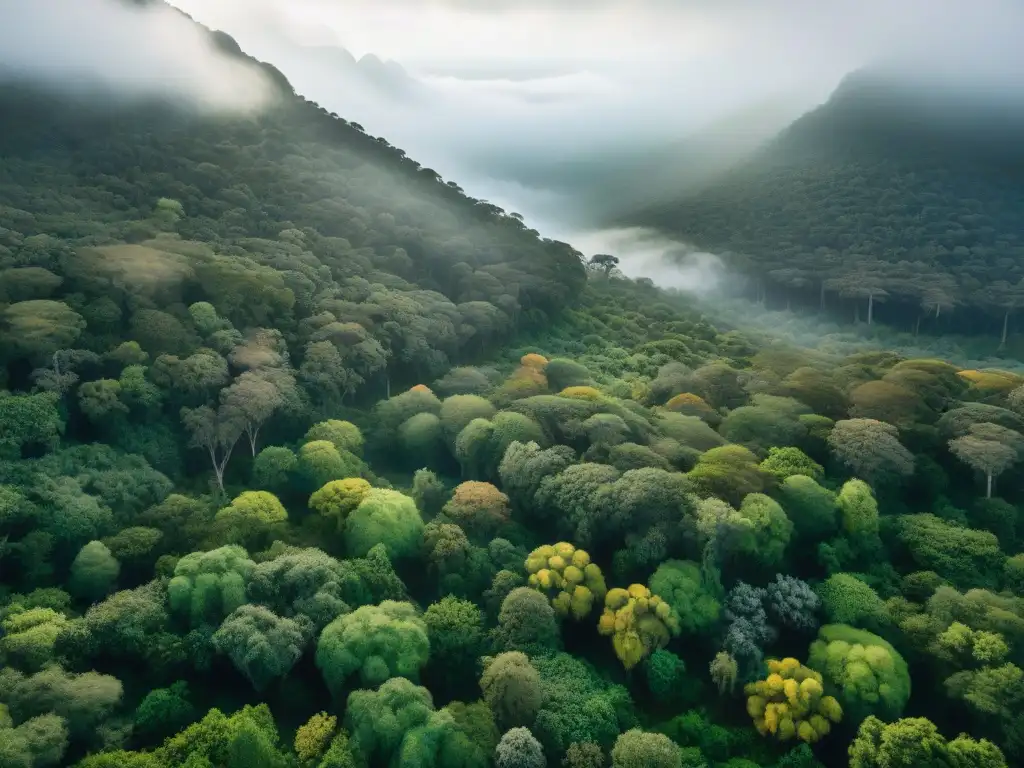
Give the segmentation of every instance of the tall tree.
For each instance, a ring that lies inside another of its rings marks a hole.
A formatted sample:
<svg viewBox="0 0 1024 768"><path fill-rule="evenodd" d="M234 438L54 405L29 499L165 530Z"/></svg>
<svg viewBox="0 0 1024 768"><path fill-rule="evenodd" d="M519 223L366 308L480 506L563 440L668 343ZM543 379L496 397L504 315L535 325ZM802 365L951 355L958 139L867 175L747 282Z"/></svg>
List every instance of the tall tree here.
<svg viewBox="0 0 1024 768"><path fill-rule="evenodd" d="M220 398L223 407L234 413L242 425L249 442L252 456L256 456L256 448L259 432L263 425L284 402L286 387L294 390L294 379L286 371L269 369L243 372L229 387L221 391Z"/></svg>
<svg viewBox="0 0 1024 768"><path fill-rule="evenodd" d="M988 422L972 425L968 434L951 440L948 444L951 451L956 457L974 469L983 473L986 477L986 498L991 498L994 479L1019 460L1024 449L1024 438L1016 431Z"/></svg>
<svg viewBox="0 0 1024 768"><path fill-rule="evenodd" d="M618 265L620 263L618 257L610 254L595 254L589 259L588 264L595 269L601 271L604 275L607 278Z"/></svg>
<svg viewBox="0 0 1024 768"><path fill-rule="evenodd" d="M190 446L207 452L215 475L218 487L223 495L224 489L224 473L233 451L246 427L244 415L237 409L223 402L215 409L209 405L192 408L183 407L181 411L181 418L190 435Z"/></svg>
<svg viewBox="0 0 1024 768"><path fill-rule="evenodd" d="M876 260L851 257L854 267L844 274L826 281L826 288L837 291L842 298L867 299L867 325L873 324L874 303L885 301L889 294L886 289L888 281L884 264ZM855 304L857 308L855 319L859 319L859 304Z"/></svg>
<svg viewBox="0 0 1024 768"><path fill-rule="evenodd" d="M808 288L812 283L812 277L809 271L800 268L792 267L772 270L768 274L773 280L787 289L785 293L786 299L786 309L790 310L792 295L789 289L793 289L798 292L803 289Z"/></svg>
<svg viewBox="0 0 1024 768"><path fill-rule="evenodd" d="M962 302L957 297L959 289L955 279L950 274L930 272L922 276L922 281L918 284L921 308L926 311L934 311L934 320L938 320L943 310L950 311ZM919 315L915 324L915 336L919 329L921 319Z"/></svg>
<svg viewBox="0 0 1024 768"><path fill-rule="evenodd" d="M1018 283L1012 284L1004 280L994 282L977 291L973 297L976 302L982 306L992 309L1002 316L1002 330L1000 340L1000 350L1004 347L1008 338L1010 317L1018 310L1024 307L1024 277Z"/></svg>

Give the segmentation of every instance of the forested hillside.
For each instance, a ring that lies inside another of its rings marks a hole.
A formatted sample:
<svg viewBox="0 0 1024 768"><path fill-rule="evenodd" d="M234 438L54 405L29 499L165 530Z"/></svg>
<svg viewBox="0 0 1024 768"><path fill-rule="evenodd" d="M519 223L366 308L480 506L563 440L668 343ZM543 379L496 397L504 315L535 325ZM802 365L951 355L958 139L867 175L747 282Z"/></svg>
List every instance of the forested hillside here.
<svg viewBox="0 0 1024 768"><path fill-rule="evenodd" d="M724 255L730 266L751 277L750 296L775 304L830 310L868 322L878 319L903 327L942 332L952 327L1003 336L1015 312L1024 306L1024 156L1017 138L1024 123L1024 110L1001 106L983 95L959 96L913 84L894 83L873 72L848 76L827 103L797 121L743 165L702 188L634 215L630 222L650 225Z"/></svg>
<svg viewBox="0 0 1024 768"><path fill-rule="evenodd" d="M0 681L0 766L106 768L639 768L1004 767L1024 761L1024 529L1018 467L1024 455L1024 376L875 351L840 355L715 327L689 300L619 276L605 259L586 265L570 246L541 239L516 217L466 197L380 140L294 96L279 76L280 101L252 116L201 115L170 104L74 100L11 81L0 88Z"/></svg>
<svg viewBox="0 0 1024 768"><path fill-rule="evenodd" d="M471 355L522 327L546 323L549 312L573 299L584 282L579 255L566 245L542 240L514 215L467 196L383 141L297 97L280 80L281 102L252 119L198 115L156 103L120 107L54 96L14 82L0 85L0 116L6 128L0 140L0 242L9 333L31 365L47 362L57 347L70 346L84 329L83 347L102 352L106 342L131 328L146 353L186 352L203 339L187 327L189 304L212 302L236 328L268 326L280 331L296 368L316 365L316 344L336 340L337 356L319 363L344 367L348 383L335 395L354 394L366 380L431 376L462 355ZM19 385L29 372L8 364L9 373ZM19 338L22 323L39 326L32 338Z"/></svg>

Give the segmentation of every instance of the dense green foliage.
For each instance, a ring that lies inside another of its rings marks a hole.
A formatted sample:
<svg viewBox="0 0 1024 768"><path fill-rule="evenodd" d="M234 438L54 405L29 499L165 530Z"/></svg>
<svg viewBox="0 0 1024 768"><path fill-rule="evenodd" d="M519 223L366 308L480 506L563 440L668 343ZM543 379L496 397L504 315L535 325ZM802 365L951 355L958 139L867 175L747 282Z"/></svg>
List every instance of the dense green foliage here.
<svg viewBox="0 0 1024 768"><path fill-rule="evenodd" d="M688 302L536 237L514 217L467 199L382 143L291 95L260 116L187 116L155 104L71 110L57 98L5 85L0 113L16 117L0 140L0 569L0 764L31 768L205 768L530 767L802 768L907 764L1006 766L1024 761L1024 530L1014 469L1024 450L1024 377L888 352L795 346L715 325Z"/></svg>
<svg viewBox="0 0 1024 768"><path fill-rule="evenodd" d="M749 297L777 304L835 311L847 319L884 321L939 333L967 328L1006 339L1008 321L1024 306L1024 239L1024 191L1019 180L1022 157L1017 139L1024 117L986 104L984 96L928 92L921 84L894 83L884 74L863 72L849 76L826 104L803 117L737 167L681 198L631 215L631 223L650 224L724 256L729 265L749 277Z"/></svg>

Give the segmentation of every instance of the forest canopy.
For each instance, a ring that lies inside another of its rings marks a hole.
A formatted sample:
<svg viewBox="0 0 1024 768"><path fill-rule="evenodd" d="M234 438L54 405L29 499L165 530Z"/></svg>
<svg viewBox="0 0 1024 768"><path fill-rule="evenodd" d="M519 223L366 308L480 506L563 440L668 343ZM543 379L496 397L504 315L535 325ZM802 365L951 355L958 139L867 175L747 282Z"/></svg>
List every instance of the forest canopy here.
<svg viewBox="0 0 1024 768"><path fill-rule="evenodd" d="M796 768L922 765L1003 767L1023 762L1024 531L1016 472L1024 455L1024 376L890 351L803 347L712 322L693 300L620 275L612 262L539 237L514 214L468 197L382 140L290 93L261 115L205 117L160 103L78 104L8 81L0 95L0 307L0 764L29 768L72 764L81 768L375 768L382 766L537 768Z"/></svg>
<svg viewBox="0 0 1024 768"><path fill-rule="evenodd" d="M875 318L896 326L942 334L957 329L993 335L1004 342L1024 301L1024 240L1024 192L1019 179L1024 163L1016 137L1024 123L1019 113L970 102L897 83L877 72L863 71L847 76L827 103L801 118L735 168L686 195L628 215L628 224L651 226L722 256L728 267L746 278L744 296L778 306L827 311L834 316L872 323Z"/></svg>

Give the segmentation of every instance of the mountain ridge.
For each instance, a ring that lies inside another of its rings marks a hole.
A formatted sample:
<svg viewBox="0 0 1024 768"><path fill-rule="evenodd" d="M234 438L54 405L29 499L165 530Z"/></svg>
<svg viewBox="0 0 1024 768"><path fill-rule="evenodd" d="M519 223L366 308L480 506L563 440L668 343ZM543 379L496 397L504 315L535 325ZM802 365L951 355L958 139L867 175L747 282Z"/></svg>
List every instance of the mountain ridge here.
<svg viewBox="0 0 1024 768"><path fill-rule="evenodd" d="M275 84L276 99L258 112L231 114L184 108L179 98L160 96L89 103L92 91L75 96L22 79L0 82L0 112L5 126L0 145L5 161L0 172L0 270L35 266L59 275L76 249L134 242L165 254L171 235L190 245L190 274L199 275L209 261L290 297L277 324L290 338L292 360L302 361L324 322L358 325L336 342L342 358L362 348L363 361L349 360L348 396L384 370L389 378L417 380L457 358L477 354L490 342L546 322L574 300L586 279L580 254L567 245L543 238L512 214L471 197L395 147L299 95L279 69L247 55L229 34L207 30L218 50L262 69ZM213 288L195 275L181 284L193 302ZM67 298L81 311L91 301L89 292ZM128 302L120 312L129 324L141 307ZM250 312L238 306L240 327L257 324ZM396 330L422 324L416 339ZM34 237L48 244L40 250L23 246ZM19 383L28 371L10 372ZM394 316L407 318L396 327Z"/></svg>
<svg viewBox="0 0 1024 768"><path fill-rule="evenodd" d="M746 161L706 185L627 216L617 224L647 226L721 254L734 270L751 278L747 287L757 300L774 294L775 300L819 309L831 300L855 317L865 312L911 327L926 313L951 315L961 306L960 321L980 331L995 332L1024 301L1024 166L1017 136L1024 110L979 96L965 102L956 94L914 89L911 83L887 80L871 70L848 76L828 101L793 122ZM873 305L875 299L889 301L887 309ZM968 102L976 111L963 114Z"/></svg>
<svg viewBox="0 0 1024 768"><path fill-rule="evenodd" d="M825 103L803 115L780 133L774 143L790 147L802 141L809 143L826 131L832 132L837 140L832 150L843 141L897 139L906 143L900 149L942 155L958 147L982 155L993 149L1016 156L1016 145L1010 139L1024 129L1024 101L995 97L984 92L971 92L958 88L946 90L931 80L888 74L883 70L868 70L853 72L843 79Z"/></svg>
<svg viewBox="0 0 1024 768"><path fill-rule="evenodd" d="M300 45L280 36L270 44L276 66L296 72L292 77L301 83L304 64L314 63L339 78L342 87L359 87L393 100L407 100L426 97L427 87L411 75L400 63L389 59L385 60L372 53L357 57L341 45Z"/></svg>

